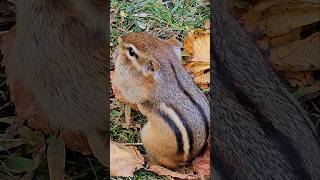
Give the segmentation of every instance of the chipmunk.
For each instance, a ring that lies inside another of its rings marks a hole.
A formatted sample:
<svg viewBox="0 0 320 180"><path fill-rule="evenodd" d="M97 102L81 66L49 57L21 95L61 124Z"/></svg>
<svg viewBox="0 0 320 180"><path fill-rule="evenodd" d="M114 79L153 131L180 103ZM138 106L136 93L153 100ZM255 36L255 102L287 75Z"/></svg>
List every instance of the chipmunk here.
<svg viewBox="0 0 320 180"><path fill-rule="evenodd" d="M230 180L235 179L239 180L264 179L291 180L319 180L320 174L320 139L315 128L306 112L278 78L268 60L264 58L256 45L237 21L233 18L228 10L227 0L216 0L211 3L212 10L211 33L212 40L210 44L212 53L211 70L211 91L210 95L212 124L211 129L212 147L211 159L213 168L222 179Z"/></svg>
<svg viewBox="0 0 320 180"><path fill-rule="evenodd" d="M26 113L34 106L45 120L52 131L68 130L77 133L84 134L94 154L104 165L108 165L108 155L106 146L107 136L103 133L108 130L106 124L107 85L107 81L106 77L107 71L106 65L107 53L105 32L106 28L106 2L103 0L72 0L66 1L58 0L54 1L40 0L30 0L28 1L16 1L16 7L17 15L16 34L8 60L5 64L10 89L12 97L14 103L28 105L19 108L18 116L25 118L30 118L37 116L37 112L27 117ZM18 95L22 90L27 92L30 99L29 105L21 101L27 101L24 96Z"/></svg>
<svg viewBox="0 0 320 180"><path fill-rule="evenodd" d="M181 64L181 43L175 39L164 40L147 33L130 33L119 38L119 42L118 49L119 53L115 62L114 81L115 85L128 102L137 104L140 111L147 117L148 121L141 131L141 138L151 163L161 165L173 169L185 165L202 152L208 141L209 133L209 106L208 101L204 95L198 88Z"/></svg>

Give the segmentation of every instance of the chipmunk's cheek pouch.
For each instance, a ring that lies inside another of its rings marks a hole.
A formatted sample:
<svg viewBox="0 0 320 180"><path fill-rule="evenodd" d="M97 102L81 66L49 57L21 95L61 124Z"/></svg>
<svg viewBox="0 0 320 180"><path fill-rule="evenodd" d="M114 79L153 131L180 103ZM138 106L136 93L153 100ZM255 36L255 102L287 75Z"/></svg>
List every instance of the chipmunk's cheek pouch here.
<svg viewBox="0 0 320 180"><path fill-rule="evenodd" d="M154 60L151 60L147 62L146 63L142 68L142 69L144 76L149 77L153 77L155 78L160 70L160 63L158 61Z"/></svg>

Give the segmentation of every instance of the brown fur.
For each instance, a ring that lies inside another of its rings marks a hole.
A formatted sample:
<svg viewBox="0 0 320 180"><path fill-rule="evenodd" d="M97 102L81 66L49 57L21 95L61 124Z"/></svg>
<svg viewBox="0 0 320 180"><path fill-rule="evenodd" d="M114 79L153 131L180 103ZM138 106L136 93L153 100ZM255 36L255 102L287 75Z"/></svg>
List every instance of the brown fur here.
<svg viewBox="0 0 320 180"><path fill-rule="evenodd" d="M153 162L158 163L171 168L175 168L186 163L186 159L181 155L177 155L177 146L174 134L170 128L160 116L158 110L161 103L174 106L185 119L185 121L192 131L193 150L189 159L192 160L199 152L206 140L205 126L201 118L201 114L185 92L180 89L181 88L175 77L180 81L181 85L200 105L204 111L207 122L209 114L208 102L205 97L195 84L189 75L182 66L180 61L181 55L177 50L181 44L174 40L162 40L155 36L145 33L131 33L121 37L119 48L119 55L115 63L115 84L125 98L132 103L137 103L140 111L148 117L148 122L142 131L142 139L147 152ZM136 47L139 61L139 67L132 65L130 59L127 58L125 44L132 44ZM148 62L152 62L153 66L161 65L158 71L154 68L156 71L149 76L144 76L139 69L140 68L143 70L145 66L141 66L141 64L151 64Z"/></svg>
<svg viewBox="0 0 320 180"><path fill-rule="evenodd" d="M306 113L279 80L268 62L263 57L257 48L244 31L228 13L223 0L214 0L212 6L212 40L211 89L212 141L212 154L211 162L222 179L236 179L240 180L257 179L305 180L310 179L317 180L320 176L320 155L319 138L315 132L315 128Z"/></svg>
<svg viewBox="0 0 320 180"><path fill-rule="evenodd" d="M106 104L107 100L106 75L106 59L107 61L105 30L106 30L105 13L105 3L101 0L89 0L71 1L57 0L53 1L47 0L31 0L29 1L17 1L16 5L17 9L17 13L16 36L11 54L11 58L7 63L6 71L12 81L20 82L26 91L32 98L32 104L42 113L43 119L46 119L51 130L60 129L66 129L78 133L85 134L94 153L102 163L107 164L107 150L102 143L107 139L100 133L107 130L106 123ZM28 109L21 108L18 113L25 118L31 118L28 116L24 116L23 111ZM14 101L19 101L19 97L14 97ZM16 88L11 86L12 89Z"/></svg>

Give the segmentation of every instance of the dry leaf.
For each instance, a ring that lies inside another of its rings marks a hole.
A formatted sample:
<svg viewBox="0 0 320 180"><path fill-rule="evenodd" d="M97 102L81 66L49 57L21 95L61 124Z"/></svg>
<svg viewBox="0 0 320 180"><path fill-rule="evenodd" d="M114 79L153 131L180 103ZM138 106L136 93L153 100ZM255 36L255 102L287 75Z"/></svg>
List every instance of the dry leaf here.
<svg viewBox="0 0 320 180"><path fill-rule="evenodd" d="M111 176L113 176L132 177L134 172L135 171L143 167L144 159L143 157L137 149L136 147L126 146L118 143L112 142L110 142L110 172Z"/></svg>
<svg viewBox="0 0 320 180"><path fill-rule="evenodd" d="M208 33L206 36L203 36L196 39L193 43L193 59L191 61L209 62L210 62L210 37Z"/></svg>
<svg viewBox="0 0 320 180"><path fill-rule="evenodd" d="M210 74L204 72L209 69L210 69L210 33L207 31L203 31L199 29L197 29L189 32L187 37L184 42L184 48L186 52L192 55L192 58L189 63L184 66L185 68L191 75L194 79L195 83L202 89L203 88L208 88L210 81Z"/></svg>
<svg viewBox="0 0 320 180"><path fill-rule="evenodd" d="M206 63L200 62L192 62L185 66L185 67L189 72L196 73L210 69L210 64L205 62Z"/></svg>
<svg viewBox="0 0 320 180"><path fill-rule="evenodd" d="M290 42L291 41L295 41L300 39L301 37L301 32L302 28L300 27L299 27L288 33L284 34L280 36L275 37L270 39L270 43L272 47L278 47L285 44Z"/></svg>
<svg viewBox="0 0 320 180"><path fill-rule="evenodd" d="M48 140L47 158L48 164L49 173L50 179L56 180L60 179L64 179L65 161L65 155L66 157L65 150L65 145L63 140L55 137L53 136L51 136Z"/></svg>
<svg viewBox="0 0 320 180"><path fill-rule="evenodd" d="M210 19L208 19L204 21L204 26L206 29L210 29Z"/></svg>
<svg viewBox="0 0 320 180"><path fill-rule="evenodd" d="M160 175L169 176L174 178L187 179L198 179L198 176L190 174L184 174L177 172L171 170L157 165L152 165L146 170L151 171Z"/></svg>
<svg viewBox="0 0 320 180"><path fill-rule="evenodd" d="M244 17L245 25L249 32L264 32L267 36L272 37L278 36L282 34L287 33L299 27L316 22L320 20L320 6L313 4L304 5L300 5L296 3L291 3L288 6L286 2L283 2L272 8L268 8L268 10L262 12L265 16L260 16L256 19L246 23L246 18L249 19L248 17ZM255 22L251 27L249 24Z"/></svg>
<svg viewBox="0 0 320 180"><path fill-rule="evenodd" d="M206 149L205 153L201 156L197 157L192 163L193 166L196 172L202 177L210 177L210 148L209 145Z"/></svg>
<svg viewBox="0 0 320 180"><path fill-rule="evenodd" d="M209 86L209 84L198 84L198 85L200 89L210 91Z"/></svg>
<svg viewBox="0 0 320 180"><path fill-rule="evenodd" d="M193 60L191 61L199 61L206 62L210 62L210 33L206 31L204 31L200 29L196 29L189 32L187 37L184 41L184 49L185 51L193 56Z"/></svg>
<svg viewBox="0 0 320 180"><path fill-rule="evenodd" d="M192 68L195 63L196 65L196 62L191 62L186 64L185 64L184 68L188 71L187 72L191 73L192 72Z"/></svg>
<svg viewBox="0 0 320 180"><path fill-rule="evenodd" d="M303 72L304 71L298 72L292 72L288 71L290 72L284 72L284 75L287 80L290 84L291 87L301 87L306 86L312 82L314 81L313 75L313 71L309 71Z"/></svg>
<svg viewBox="0 0 320 180"><path fill-rule="evenodd" d="M131 110L130 105L125 105L125 117L126 127L130 127L132 123L131 120Z"/></svg>
<svg viewBox="0 0 320 180"><path fill-rule="evenodd" d="M308 3L308 2L289 0L264 0L256 4L252 7L245 13L241 19L243 22L245 26L250 26L260 20L261 20L265 19L271 16L277 15L285 12L294 11L301 9L302 9L310 8L318 6L316 4Z"/></svg>
<svg viewBox="0 0 320 180"><path fill-rule="evenodd" d="M271 53L270 59L275 68L280 71L299 71L320 70L320 53L319 49L320 37L320 32L313 34L307 38L302 40L292 42L277 48L271 49L270 53Z"/></svg>
<svg viewBox="0 0 320 180"><path fill-rule="evenodd" d="M199 76L196 76L194 79L197 85L198 84L209 84L210 82L210 72L208 72Z"/></svg>

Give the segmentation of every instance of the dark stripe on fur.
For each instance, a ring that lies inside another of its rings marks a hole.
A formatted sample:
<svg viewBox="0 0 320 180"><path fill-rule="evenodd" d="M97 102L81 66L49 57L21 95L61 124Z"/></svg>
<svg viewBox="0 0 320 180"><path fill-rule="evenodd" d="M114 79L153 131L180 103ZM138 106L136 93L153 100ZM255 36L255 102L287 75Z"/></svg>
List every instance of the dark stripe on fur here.
<svg viewBox="0 0 320 180"><path fill-rule="evenodd" d="M179 87L184 93L192 102L197 108L201 115L203 122L205 126L205 130L206 138L204 143L203 145L204 147L207 142L209 134L209 129L208 120L203 109L202 108L199 103L198 104L188 91L186 91L178 78L177 75L176 71L172 63L170 63L172 69L173 69L175 76L175 78L177 82Z"/></svg>
<svg viewBox="0 0 320 180"><path fill-rule="evenodd" d="M190 148L189 151L189 157L191 157L193 149L193 134L191 129L187 123L186 119L184 117L181 112L172 105L170 104L167 105L174 110L177 114L179 117L179 118L183 124L186 129L188 136Z"/></svg>
<svg viewBox="0 0 320 180"><path fill-rule="evenodd" d="M177 151L178 154L184 154L183 144L184 144L181 133L177 126L174 122L169 116L169 115L164 112L160 110L159 113L159 114L169 126L171 129L175 134L177 146L178 146ZM161 138L160 136L159 138Z"/></svg>
<svg viewBox="0 0 320 180"><path fill-rule="evenodd" d="M259 105L252 99L248 96L243 91L233 84L235 78L232 76L232 72L229 71L227 67L223 64L222 60L219 56L217 51L215 47L212 48L213 51L214 61L216 61L217 75L225 88L234 94L237 100L237 102L245 108L254 116L256 121L265 133L268 139L273 142L275 146L291 166L295 174L302 180L311 180L311 177L306 168L304 162L301 157L301 156L293 144L292 139L284 135L282 132L275 128L271 121L268 120L259 109Z"/></svg>

